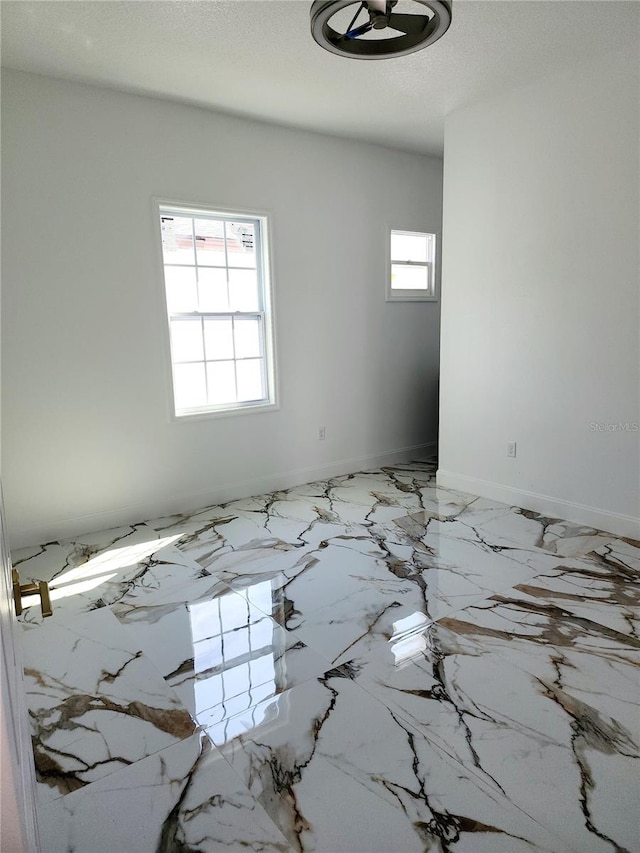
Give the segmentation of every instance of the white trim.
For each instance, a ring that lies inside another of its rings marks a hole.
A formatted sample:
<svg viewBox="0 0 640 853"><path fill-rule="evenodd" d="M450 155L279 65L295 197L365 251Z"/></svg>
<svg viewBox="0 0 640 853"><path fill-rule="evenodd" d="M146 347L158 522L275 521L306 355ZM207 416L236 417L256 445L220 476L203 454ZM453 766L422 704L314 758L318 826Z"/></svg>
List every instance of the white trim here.
<svg viewBox="0 0 640 853"><path fill-rule="evenodd" d="M13 606L11 563L4 517L4 508L0 489L0 719L0 754L2 758L0 770L0 849L7 852L38 853L42 850L40 835L36 815L36 781L29 722L26 705L21 642L22 630L16 619Z"/></svg>
<svg viewBox="0 0 640 853"><path fill-rule="evenodd" d="M188 410L184 410L179 414L171 415L171 421L175 423L188 423L219 418L231 417L246 414L262 414L277 411L281 408L278 403L245 403L236 405L234 408L206 409L207 408Z"/></svg>
<svg viewBox="0 0 640 853"><path fill-rule="evenodd" d="M440 469L437 473L436 481L439 486L450 488L481 496L513 506L520 507L544 514L546 516L565 520L620 536L640 539L640 518L629 516L536 493Z"/></svg>
<svg viewBox="0 0 640 853"><path fill-rule="evenodd" d="M432 442L405 447L376 454L331 462L317 467L303 468L274 474L261 478L239 482L233 482L194 492L181 493L139 505L127 505L107 511L52 521L47 524L25 527L12 526L10 544L13 550L42 543L66 539L119 526L128 525L167 515L188 512L238 499L264 494L331 477L434 456L438 443Z"/></svg>

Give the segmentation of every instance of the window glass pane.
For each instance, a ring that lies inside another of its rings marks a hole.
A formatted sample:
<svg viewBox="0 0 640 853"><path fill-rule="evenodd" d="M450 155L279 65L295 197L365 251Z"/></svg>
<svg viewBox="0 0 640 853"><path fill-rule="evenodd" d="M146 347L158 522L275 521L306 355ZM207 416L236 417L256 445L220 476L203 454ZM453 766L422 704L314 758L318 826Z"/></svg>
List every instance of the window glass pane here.
<svg viewBox="0 0 640 853"><path fill-rule="evenodd" d="M195 264L193 244L192 218L188 217L178 217L163 215L161 219L161 228L164 263Z"/></svg>
<svg viewBox="0 0 640 853"><path fill-rule="evenodd" d="M225 266L224 236L224 222L220 220L204 219L195 218L196 250L198 264L206 265Z"/></svg>
<svg viewBox="0 0 640 853"><path fill-rule="evenodd" d="M231 318L204 318L204 325L205 349L207 360L227 360L234 358L232 321Z"/></svg>
<svg viewBox="0 0 640 853"><path fill-rule="evenodd" d="M429 260L428 253L428 234L421 234L409 235L396 232L391 232L391 259L401 261L412 261L425 262Z"/></svg>
<svg viewBox="0 0 640 853"><path fill-rule="evenodd" d="M391 281L391 288L395 290L401 289L414 290L428 290L429 286L429 267L425 266L408 266L396 264L392 264Z"/></svg>
<svg viewBox="0 0 640 853"><path fill-rule="evenodd" d="M178 410L206 405L207 401L204 362L194 364L175 364L173 368L174 374L174 385L175 405Z"/></svg>
<svg viewBox="0 0 640 853"><path fill-rule="evenodd" d="M199 317L192 319L171 319L171 347L172 357L174 362L196 361L204 359L201 321Z"/></svg>
<svg viewBox="0 0 640 853"><path fill-rule="evenodd" d="M249 222L234 222L226 221L225 226L227 245L227 262L229 266L252 267L256 267L255 240L255 227L253 223Z"/></svg>
<svg viewBox="0 0 640 853"><path fill-rule="evenodd" d="M256 270L246 270L230 269L228 273L229 279L230 311L243 311L248 312L260 310L258 295L257 276Z"/></svg>
<svg viewBox="0 0 640 853"><path fill-rule="evenodd" d="M218 269L206 268L198 267L199 310L203 312L220 312L229 311L227 283L227 274L224 268Z"/></svg>
<svg viewBox="0 0 640 853"><path fill-rule="evenodd" d="M261 341L260 328L261 324L259 318L235 318L234 322L235 358L249 358L261 356Z"/></svg>
<svg viewBox="0 0 640 853"><path fill-rule="evenodd" d="M170 313L184 313L196 311L198 306L197 301L196 275L194 267L187 267L165 266L165 278L168 308Z"/></svg>
<svg viewBox="0 0 640 853"><path fill-rule="evenodd" d="M262 371L262 359L253 359L249 360L236 362L237 380L238 389L237 394L238 401L244 401L261 400L265 396L264 391Z"/></svg>
<svg viewBox="0 0 640 853"><path fill-rule="evenodd" d="M208 396L210 404L220 404L236 401L235 374L233 361L207 362L207 378Z"/></svg>

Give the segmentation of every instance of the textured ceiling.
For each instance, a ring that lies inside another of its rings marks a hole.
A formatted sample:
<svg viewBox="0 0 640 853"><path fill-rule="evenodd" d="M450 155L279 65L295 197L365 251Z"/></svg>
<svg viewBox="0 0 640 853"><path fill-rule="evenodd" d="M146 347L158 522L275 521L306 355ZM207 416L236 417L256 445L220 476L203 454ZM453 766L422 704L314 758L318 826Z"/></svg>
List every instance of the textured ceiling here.
<svg viewBox="0 0 640 853"><path fill-rule="evenodd" d="M309 3L302 0L174 0L123 2L116 0L3 0L0 7L2 18L2 64L12 68L163 97L275 122L439 155L442 149L444 116L454 108L503 88L522 83L594 55L638 43L640 36L640 3L611 0L453 0L453 26L438 43L404 58L372 62L350 60L327 53L314 44L309 31Z"/></svg>

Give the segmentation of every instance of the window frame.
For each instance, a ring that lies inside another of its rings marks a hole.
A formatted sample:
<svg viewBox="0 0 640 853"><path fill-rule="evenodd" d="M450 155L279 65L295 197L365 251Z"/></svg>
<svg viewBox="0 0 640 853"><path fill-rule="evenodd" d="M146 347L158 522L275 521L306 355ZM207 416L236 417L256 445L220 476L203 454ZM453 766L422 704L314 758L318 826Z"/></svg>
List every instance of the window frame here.
<svg viewBox="0 0 640 853"><path fill-rule="evenodd" d="M180 201L154 197L152 201L155 237L157 250L163 323L167 398L170 421L184 422L249 414L259 414L279 409L275 336L275 306L271 247L272 217L268 211ZM259 311L243 312L234 311L218 312L170 312L168 302L161 225L163 216L172 214L179 217L207 218L258 223L256 234L256 268L258 276L260 307ZM245 401L177 409L174 381L174 363L171 346L171 319L180 317L203 320L208 317L241 317L250 315L262 317L263 334L261 343L266 397L258 401Z"/></svg>
<svg viewBox="0 0 640 853"><path fill-rule="evenodd" d="M435 231L418 231L414 229L407 229L388 226L386 230L386 252L387 256L386 273L386 302L437 302L439 298L438 275L438 252L439 234ZM421 236L432 237L434 243L433 260L424 262L412 261L402 261L391 259L391 239L393 234L411 236ZM429 287L424 290L391 288L392 264L414 267L426 267L429 271Z"/></svg>

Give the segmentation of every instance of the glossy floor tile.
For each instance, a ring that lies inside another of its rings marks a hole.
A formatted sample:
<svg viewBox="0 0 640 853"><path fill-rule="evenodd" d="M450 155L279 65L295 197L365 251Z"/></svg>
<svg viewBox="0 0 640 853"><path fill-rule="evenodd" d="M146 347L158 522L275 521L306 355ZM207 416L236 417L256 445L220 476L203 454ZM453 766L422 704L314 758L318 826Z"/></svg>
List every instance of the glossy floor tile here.
<svg viewBox="0 0 640 853"><path fill-rule="evenodd" d="M64 623L47 624L25 634L23 642L26 689L40 799L52 799L89 784L139 760L194 733L196 725L174 692L144 655L130 642L127 634L113 614L107 608L71 617Z"/></svg>
<svg viewBox="0 0 640 853"><path fill-rule="evenodd" d="M218 853L223 850L259 851L263 853L288 853L292 849L246 787L204 735L194 735L92 785L42 808L40 818L47 853L60 853L71 850L99 853L149 853L153 851L201 851L205 853Z"/></svg>
<svg viewBox="0 0 640 853"><path fill-rule="evenodd" d="M36 605L23 613L27 689L38 781L44 851L296 851L300 853L536 853L638 853L640 849L640 543L435 485L435 462L427 461L363 472L15 553L22 578L51 580L55 616L43 621Z"/></svg>

